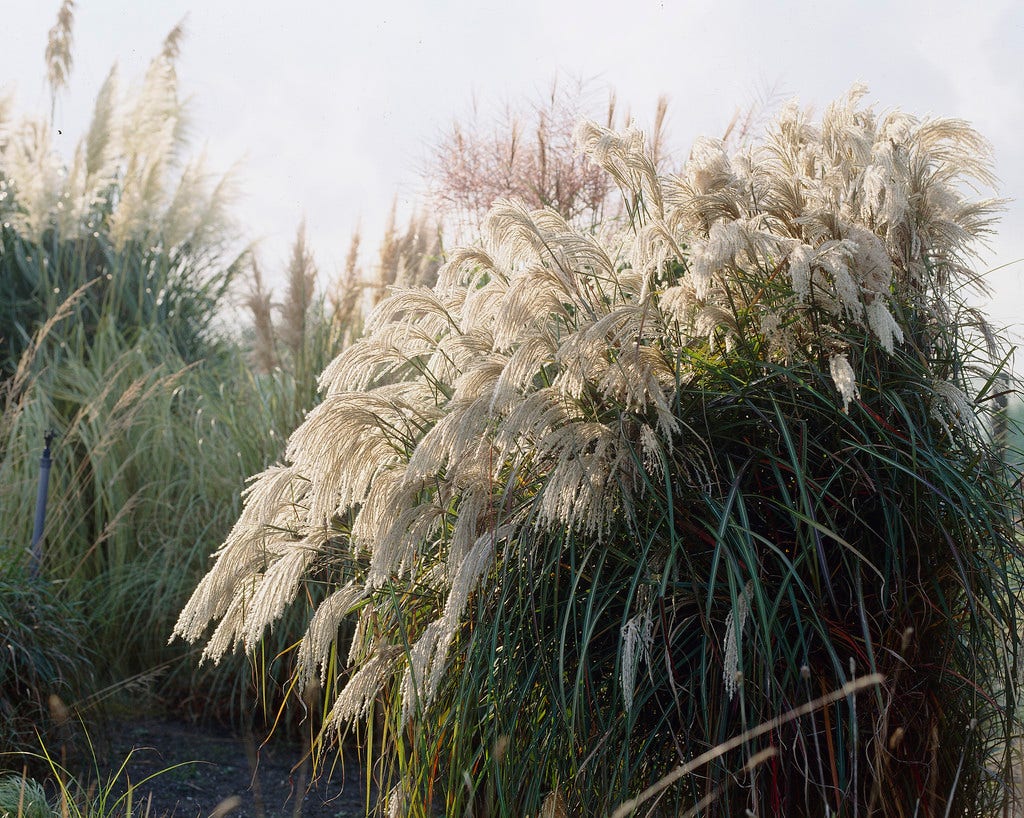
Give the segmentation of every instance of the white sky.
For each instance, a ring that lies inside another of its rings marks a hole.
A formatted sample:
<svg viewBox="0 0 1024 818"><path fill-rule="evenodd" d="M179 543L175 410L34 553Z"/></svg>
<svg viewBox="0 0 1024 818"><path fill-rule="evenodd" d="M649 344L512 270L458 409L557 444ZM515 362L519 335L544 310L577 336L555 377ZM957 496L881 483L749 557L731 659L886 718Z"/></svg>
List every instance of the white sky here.
<svg viewBox="0 0 1024 818"><path fill-rule="evenodd" d="M524 100L545 90L556 75L592 79L597 90L615 89L620 105L646 124L661 93L669 96L669 145L681 161L697 135L720 135L736 110L772 86L818 111L857 81L866 82L877 110L899 107L914 114L964 117L993 142L1001 195L1013 198L984 266L1009 265L989 276L997 295L988 309L997 323L1019 325L1024 317L1024 52L1024 4L1016 0L961 0L829 2L806 0L634 0L630 2L534 0L462 0L350 2L346 0L79 0L76 16L74 77L56 112L69 149L85 126L100 84L115 60L124 79L139 78L168 31L188 14L179 74L184 93L190 95L194 142L222 170L241 160L244 195L235 209L249 236L260 239L267 269L283 267L295 228L304 215L322 271L329 275L339 270L353 229L362 223L365 247L374 247L394 196L404 210L415 202L429 145L476 99L485 104ZM15 86L21 110L48 110L42 52L60 0L0 0L0 17L6 30L0 57L0 85Z"/></svg>

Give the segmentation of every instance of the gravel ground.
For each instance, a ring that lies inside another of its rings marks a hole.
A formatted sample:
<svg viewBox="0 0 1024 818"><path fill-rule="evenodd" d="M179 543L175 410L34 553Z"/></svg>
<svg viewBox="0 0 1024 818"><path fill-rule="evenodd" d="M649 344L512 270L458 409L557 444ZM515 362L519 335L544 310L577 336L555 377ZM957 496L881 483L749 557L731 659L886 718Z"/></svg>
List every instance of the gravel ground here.
<svg viewBox="0 0 1024 818"><path fill-rule="evenodd" d="M146 815L137 807L152 798L148 813L151 818L205 818L211 815L254 818L277 818L284 815L307 818L359 818L365 815L365 785L354 757L310 785L302 762L304 754L300 745L275 739L258 748L254 742L222 729L196 726L171 720L150 718L110 725L108 739L98 753L105 776L114 772L126 757L128 766L118 779L135 783L132 815ZM145 783L137 783L158 772Z"/></svg>

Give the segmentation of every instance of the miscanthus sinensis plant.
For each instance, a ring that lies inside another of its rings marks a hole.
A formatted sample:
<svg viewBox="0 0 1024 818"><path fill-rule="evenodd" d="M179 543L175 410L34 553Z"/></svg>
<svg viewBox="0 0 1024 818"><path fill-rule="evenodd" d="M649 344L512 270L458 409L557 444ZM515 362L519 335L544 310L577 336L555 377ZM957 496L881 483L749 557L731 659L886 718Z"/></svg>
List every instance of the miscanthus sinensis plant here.
<svg viewBox="0 0 1024 818"><path fill-rule="evenodd" d="M874 113L856 88L814 122L797 107L785 108L760 142L728 155L719 141L699 139L679 176L658 174L641 133L580 124L577 143L620 187L628 218L583 232L555 212L498 200L476 245L451 251L434 288L398 288L371 314L365 336L329 365L320 379L323 401L291 436L285 462L253 478L239 520L177 622L174 634L195 642L215 623L203 656L215 662L239 644L251 652L295 598L328 585L297 651L298 685L325 684L328 729L377 715L384 732L386 808L393 814L428 815L439 798L450 815L474 806L498 814L601 814L710 747L872 671L885 675L882 686L791 721L677 779L652 808L669 815L699 805L716 814L958 815L1004 796L1017 661L1016 526L1020 499L991 444L984 417L1004 362L997 339L965 302L980 278L971 268L971 244L991 229L998 202L965 195L992 182L986 142L962 121ZM345 664L338 624L349 615L357 624Z"/></svg>

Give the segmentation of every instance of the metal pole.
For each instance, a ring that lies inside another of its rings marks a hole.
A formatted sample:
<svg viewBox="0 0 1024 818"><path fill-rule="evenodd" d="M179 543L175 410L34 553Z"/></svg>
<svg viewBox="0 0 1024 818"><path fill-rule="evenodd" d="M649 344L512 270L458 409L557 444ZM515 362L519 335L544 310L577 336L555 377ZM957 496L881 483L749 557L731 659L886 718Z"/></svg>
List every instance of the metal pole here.
<svg viewBox="0 0 1024 818"><path fill-rule="evenodd" d="M30 576L35 579L39 574L42 556L42 538L45 521L49 478L52 461L50 446L56 434L52 429L44 435L45 445L40 461L40 472L33 533L30 556Z"/></svg>

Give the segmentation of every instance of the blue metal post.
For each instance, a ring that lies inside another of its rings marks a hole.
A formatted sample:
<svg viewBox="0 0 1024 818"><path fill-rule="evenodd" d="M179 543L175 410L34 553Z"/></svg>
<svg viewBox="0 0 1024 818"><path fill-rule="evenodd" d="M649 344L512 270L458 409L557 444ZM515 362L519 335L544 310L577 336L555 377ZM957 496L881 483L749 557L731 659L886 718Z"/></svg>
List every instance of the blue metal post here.
<svg viewBox="0 0 1024 818"><path fill-rule="evenodd" d="M56 433L51 430L45 434L45 445L40 461L40 473L30 558L30 575L33 579L38 576L41 564L42 554L42 538L45 522L49 478L52 461L50 447Z"/></svg>

